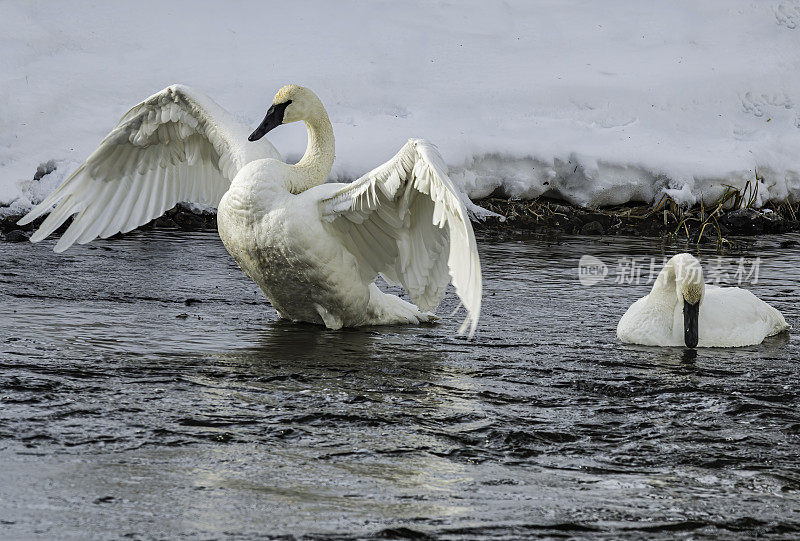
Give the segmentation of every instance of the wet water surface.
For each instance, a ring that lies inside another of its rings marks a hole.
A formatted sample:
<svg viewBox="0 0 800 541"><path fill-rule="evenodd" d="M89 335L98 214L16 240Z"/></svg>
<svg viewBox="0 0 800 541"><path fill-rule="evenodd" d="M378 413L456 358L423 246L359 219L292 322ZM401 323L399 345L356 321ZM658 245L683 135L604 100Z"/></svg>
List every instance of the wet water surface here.
<svg viewBox="0 0 800 541"><path fill-rule="evenodd" d="M0 537L98 538L314 536L365 537L628 537L799 536L800 524L800 338L783 334L755 347L719 350L632 347L617 343L614 326L628 305L649 290L648 284L615 284L626 274L618 258L638 256L647 275L651 256L658 261L677 250L658 241L612 238L479 240L485 279L484 313L474 342L454 337L461 315L433 325L333 331L281 322L252 282L241 274L214 233L151 232L74 248L59 256L48 249L54 243L0 245ZM795 328L800 327L797 284L800 255L799 236L763 237L744 254L760 258L758 283L746 286L781 310ZM584 286L578 281L577 260L586 253L607 262L611 275L596 285ZM457 305L451 294L438 312L446 315Z"/></svg>

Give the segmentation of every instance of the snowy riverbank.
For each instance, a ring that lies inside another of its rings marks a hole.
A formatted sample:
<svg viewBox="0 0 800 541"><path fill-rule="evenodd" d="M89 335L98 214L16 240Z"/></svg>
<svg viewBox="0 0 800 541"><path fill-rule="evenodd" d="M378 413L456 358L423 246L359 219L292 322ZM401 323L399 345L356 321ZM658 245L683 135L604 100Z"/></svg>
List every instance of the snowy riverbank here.
<svg viewBox="0 0 800 541"><path fill-rule="evenodd" d="M761 175L756 207L768 201L800 200L800 0L752 2L733 0L661 3L553 1L495 3L327 3L323 2L207 4L176 0L168 6L154 2L99 4L81 1L39 4L11 0L0 4L0 123L0 205L13 205L2 213L17 212L37 201L85 158L131 105L175 81L199 88L248 123L259 122L276 89L288 81L304 84L319 92L331 114L337 138L337 159L331 178L352 180L392 156L408 137L424 137L437 144L451 168L451 175L475 199L496 191L526 199L543 195L590 207L658 199L665 193L687 205L721 196L725 184L741 185ZM269 137L289 161L302 154L306 132L296 124L271 133ZM58 168L39 183L30 181L39 166L51 160Z"/></svg>
<svg viewBox="0 0 800 541"><path fill-rule="evenodd" d="M629 205L599 209L585 208L546 198L530 200L512 200L500 198L487 198L476 201L482 206L500 215L500 219L492 217L472 223L476 232L502 237L519 234L540 233L552 236L577 235L659 237L678 239L695 244L716 242L720 248L732 245L729 237L754 236L765 234L779 234L800 231L800 204L779 204L767 203L762 209L746 208L682 208L665 199L655 206L649 204ZM216 230L216 214L212 210L180 204L160 217L134 230L131 236L150 229L194 231ZM32 233L43 222L44 216L21 228L16 222L22 215L0 214L0 240L15 242L27 241ZM61 234L69 226L68 221L55 234Z"/></svg>

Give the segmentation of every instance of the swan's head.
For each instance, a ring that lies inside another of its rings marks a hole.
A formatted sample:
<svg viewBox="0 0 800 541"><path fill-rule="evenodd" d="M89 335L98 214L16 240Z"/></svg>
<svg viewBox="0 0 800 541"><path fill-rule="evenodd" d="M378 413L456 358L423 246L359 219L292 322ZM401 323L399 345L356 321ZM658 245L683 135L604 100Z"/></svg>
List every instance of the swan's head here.
<svg viewBox="0 0 800 541"><path fill-rule="evenodd" d="M321 100L310 90L304 87L292 84L282 87L277 93L263 121L249 137L249 141L256 141L273 129L281 125L308 119L324 110Z"/></svg>
<svg viewBox="0 0 800 541"><path fill-rule="evenodd" d="M687 253L675 255L668 263L674 269L676 290L678 301L683 304L684 324L684 340L687 347L692 348L696 347L699 340L698 328L699 318L699 310L703 300L705 290L701 264L695 257Z"/></svg>

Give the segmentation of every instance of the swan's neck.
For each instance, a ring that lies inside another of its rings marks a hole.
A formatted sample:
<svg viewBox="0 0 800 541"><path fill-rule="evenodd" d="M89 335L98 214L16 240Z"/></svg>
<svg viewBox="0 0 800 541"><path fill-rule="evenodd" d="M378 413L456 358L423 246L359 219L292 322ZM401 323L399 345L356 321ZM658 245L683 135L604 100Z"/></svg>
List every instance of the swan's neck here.
<svg viewBox="0 0 800 541"><path fill-rule="evenodd" d="M305 121L308 137L307 149L301 160L293 166L297 174L292 177L288 190L296 194L318 185L324 183L330 173L335 157L335 147L333 129L326 111L322 108Z"/></svg>
<svg viewBox="0 0 800 541"><path fill-rule="evenodd" d="M660 272L654 284L650 294L650 298L673 308L677 301L677 288L675 268L672 263L668 263Z"/></svg>
<svg viewBox="0 0 800 541"><path fill-rule="evenodd" d="M698 298L702 299L704 287L702 269L696 259L692 258L688 260L684 258L679 259L680 254L668 262L659 274L651 291L651 298L658 299L658 303L666 303L671 306L682 304L685 298L691 299L693 294Z"/></svg>

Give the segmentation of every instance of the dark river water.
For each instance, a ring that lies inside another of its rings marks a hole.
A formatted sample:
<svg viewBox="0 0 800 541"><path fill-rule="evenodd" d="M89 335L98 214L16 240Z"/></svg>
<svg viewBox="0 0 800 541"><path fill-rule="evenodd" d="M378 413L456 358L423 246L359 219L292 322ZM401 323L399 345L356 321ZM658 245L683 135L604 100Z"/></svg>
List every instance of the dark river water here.
<svg viewBox="0 0 800 541"><path fill-rule="evenodd" d="M799 537L800 526L800 338L784 334L755 347L700 351L625 346L617 342L614 327L628 305L648 291L649 264L682 249L658 241L627 238L479 239L485 279L484 311L473 342L453 336L462 316L446 317L456 304L450 295L438 312L446 316L436 325L328 331L314 326L283 323L226 252L215 233L153 232L74 247L61 256L49 251L53 243L0 243L0 538L99 539L304 537L309 538L510 538L529 537L612 538ZM780 309L795 328L800 327L798 301L799 236L767 237L717 262L709 251L705 264L735 273L740 255L758 259L758 281L745 286ZM587 253L608 264L609 276L593 286L580 285L577 260ZM632 256L645 266L638 284L625 269Z"/></svg>

